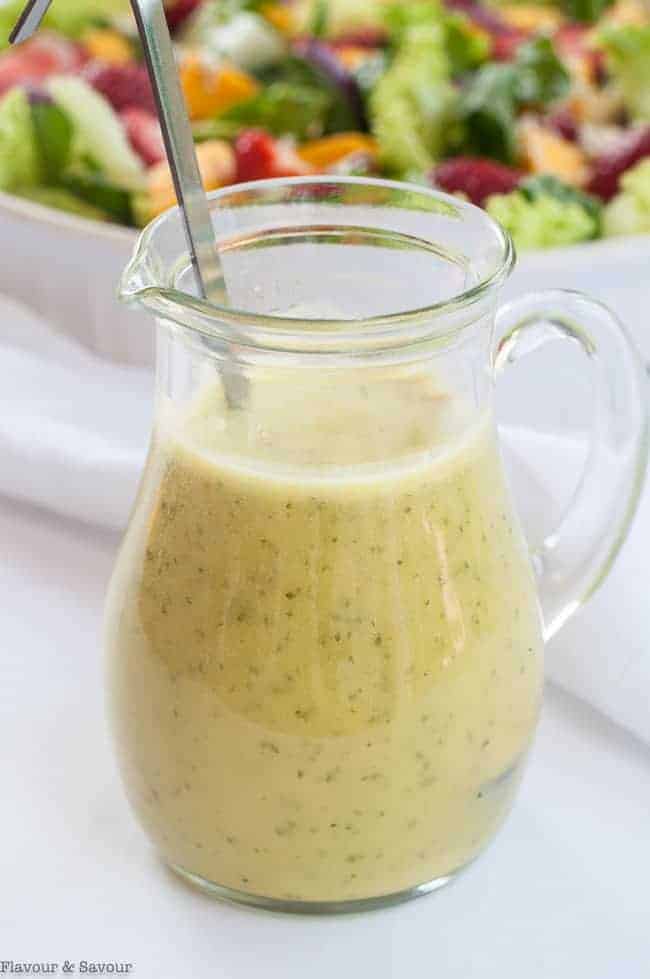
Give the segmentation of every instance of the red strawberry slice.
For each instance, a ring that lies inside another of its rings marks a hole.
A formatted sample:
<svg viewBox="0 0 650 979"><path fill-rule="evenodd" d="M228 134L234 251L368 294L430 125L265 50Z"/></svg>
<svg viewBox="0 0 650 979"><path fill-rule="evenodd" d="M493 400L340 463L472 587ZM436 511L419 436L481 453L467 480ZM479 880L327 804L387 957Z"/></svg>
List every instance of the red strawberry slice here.
<svg viewBox="0 0 650 979"><path fill-rule="evenodd" d="M492 194L507 193L515 189L523 178L523 174L519 171L491 160L482 158L458 157L441 162L432 172L431 179L436 186L451 193L463 192L471 202L480 206Z"/></svg>
<svg viewBox="0 0 650 979"><path fill-rule="evenodd" d="M109 64L94 60L84 69L84 76L89 83L108 100L117 112L129 107L137 107L155 115L156 109L152 90L146 68L139 64Z"/></svg>
<svg viewBox="0 0 650 979"><path fill-rule="evenodd" d="M592 166L592 175L586 189L605 201L610 200L618 191L621 177L625 172L643 159L650 156L650 125L639 130L630 131L623 144L617 150L604 154L595 160Z"/></svg>
<svg viewBox="0 0 650 979"><path fill-rule="evenodd" d="M0 94L17 85L33 86L51 75L78 72L86 59L82 48L69 40L45 33L29 40L19 47L8 50L0 56Z"/></svg>
<svg viewBox="0 0 650 979"><path fill-rule="evenodd" d="M187 19L202 2L202 0L171 0L165 4L165 14L170 32L175 32Z"/></svg>
<svg viewBox="0 0 650 979"><path fill-rule="evenodd" d="M291 145L281 140L276 140L263 130L251 129L240 133L235 143L235 150L237 166L237 182L243 182L271 178L296 176L311 172L308 167L296 153Z"/></svg>
<svg viewBox="0 0 650 979"><path fill-rule="evenodd" d="M166 155L161 130L157 117L145 110L135 107L130 107L120 112L120 117L124 125L130 144L146 165L150 166L163 160Z"/></svg>

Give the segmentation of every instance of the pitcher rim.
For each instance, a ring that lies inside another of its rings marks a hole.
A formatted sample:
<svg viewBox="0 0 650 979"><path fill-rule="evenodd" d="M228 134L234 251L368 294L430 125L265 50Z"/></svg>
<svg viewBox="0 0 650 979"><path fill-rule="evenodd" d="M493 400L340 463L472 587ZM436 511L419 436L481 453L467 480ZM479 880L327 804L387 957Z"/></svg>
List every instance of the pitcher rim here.
<svg viewBox="0 0 650 979"><path fill-rule="evenodd" d="M143 305L155 314L188 330L241 346L285 352L330 352L357 346L364 349L404 346L431 338L441 339L460 332L474 321L453 322L447 329L438 330L432 321L471 307L497 289L509 275L516 260L514 245L508 232L485 211L470 202L438 190L413 183L384 179L323 174L319 175L260 180L225 186L207 194L211 205L236 194L258 193L303 186L331 185L373 187L412 193L453 208L459 214L478 214L485 229L498 244L498 257L486 274L468 288L440 301L391 313L352 318L296 317L250 311L212 303L171 286L148 284L134 287L144 266L144 256L161 225L178 216L179 209L177 205L160 214L144 228L138 237L133 253L121 277L118 297L124 302Z"/></svg>

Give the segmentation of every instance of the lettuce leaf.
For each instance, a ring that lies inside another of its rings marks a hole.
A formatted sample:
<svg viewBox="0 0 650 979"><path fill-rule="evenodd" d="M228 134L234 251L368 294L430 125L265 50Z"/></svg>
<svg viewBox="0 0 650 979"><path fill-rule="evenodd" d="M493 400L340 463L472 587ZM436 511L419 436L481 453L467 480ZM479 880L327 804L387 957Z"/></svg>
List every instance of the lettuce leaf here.
<svg viewBox="0 0 650 979"><path fill-rule="evenodd" d="M569 74L555 54L550 39L541 36L521 46L513 63L505 64L489 63L478 70L470 80L461 97L460 113L464 124L464 133L459 150L477 156L488 156L509 164L514 161L516 150L515 124L518 111L527 106L543 106L564 96L568 91L570 84Z"/></svg>
<svg viewBox="0 0 650 979"><path fill-rule="evenodd" d="M514 65L515 98L518 106L544 106L563 97L568 93L570 85L570 77L569 73L557 56L551 40L547 37L539 37L519 47Z"/></svg>
<svg viewBox="0 0 650 979"><path fill-rule="evenodd" d="M113 185L100 172L84 171L70 172L61 178L62 188L77 199L82 201L94 209L103 213L117 223L129 225L134 223L132 204L132 195L127 189Z"/></svg>
<svg viewBox="0 0 650 979"><path fill-rule="evenodd" d="M298 15L300 31L324 38L335 38L360 29L383 27L383 4L374 0L303 0L297 4L296 11Z"/></svg>
<svg viewBox="0 0 650 979"><path fill-rule="evenodd" d="M121 122L109 102L80 77L72 76L61 76L48 80L47 90L53 101L65 114L71 122L74 132L73 154L77 157L88 157L99 167L106 180L112 185L129 190L138 190L144 183L144 167L138 156L132 150Z"/></svg>
<svg viewBox="0 0 650 979"><path fill-rule="evenodd" d="M31 187L41 182L42 176L41 163L32 113L27 94L22 88L13 88L0 99L0 190L13 191L20 187Z"/></svg>
<svg viewBox="0 0 650 979"><path fill-rule="evenodd" d="M251 99L232 108L220 117L221 123L234 124L240 127L249 126L258 126L264 128L274 135L283 135L290 134L299 139L304 139L315 129L320 132L324 131L326 117L331 106L331 99L325 90L307 86L278 81L270 84Z"/></svg>
<svg viewBox="0 0 650 979"><path fill-rule="evenodd" d="M590 24L597 22L601 17L606 9L611 6L614 0L561 0L559 5L570 20Z"/></svg>
<svg viewBox="0 0 650 979"><path fill-rule="evenodd" d="M283 91L288 100L294 99L306 107L311 102L313 112L311 123L307 128L309 134L329 133L366 128L363 110L362 91L356 77L339 64L337 59L322 42L312 39L297 46L295 52L261 74L262 81L269 87L275 83L282 83L285 89L278 89L278 96ZM307 120L301 114L296 121L299 132L304 131ZM296 132L290 128L287 132Z"/></svg>
<svg viewBox="0 0 650 979"><path fill-rule="evenodd" d="M450 132L456 118L457 94L450 80L451 66L446 47L445 16L437 0L423 0L413 4L391 6L387 14L394 50L393 58L387 70L377 83L369 98L369 111L372 131L379 144L381 161L386 170L397 176L429 169L447 148Z"/></svg>
<svg viewBox="0 0 650 979"><path fill-rule="evenodd" d="M67 115L57 106L51 102L38 100L31 105L32 118L38 151L41 162L44 182L50 184L56 183L69 161L71 152L73 133L73 127Z"/></svg>
<svg viewBox="0 0 650 979"><path fill-rule="evenodd" d="M460 112L463 123L463 136L459 150L469 155L490 157L508 164L513 163L516 153L516 143L515 122L517 105L516 94L516 78L513 66L492 63L483 67L472 79L462 94L460 104Z"/></svg>
<svg viewBox="0 0 650 979"><path fill-rule="evenodd" d="M644 121L650 121L650 25L629 25L607 28L600 32L598 40L606 55L608 69L618 83L627 109L632 118Z"/></svg>
<svg viewBox="0 0 650 979"><path fill-rule="evenodd" d="M102 210L88 203L61 187L44 186L18 190L19 196L45 206L52 207L68 213L94 220L104 221L108 220L107 214Z"/></svg>
<svg viewBox="0 0 650 979"><path fill-rule="evenodd" d="M485 62L489 58L491 43L487 34L476 30L466 16L458 12L447 13L445 20L446 36L446 50L450 60L452 75L459 75L474 69Z"/></svg>
<svg viewBox="0 0 650 979"><path fill-rule="evenodd" d="M599 20L605 10L613 4L616 0L536 0L536 3L542 6L557 6L565 13L569 20L590 24L594 23ZM494 0L498 3L510 4L513 0ZM530 0L515 0L525 6Z"/></svg>

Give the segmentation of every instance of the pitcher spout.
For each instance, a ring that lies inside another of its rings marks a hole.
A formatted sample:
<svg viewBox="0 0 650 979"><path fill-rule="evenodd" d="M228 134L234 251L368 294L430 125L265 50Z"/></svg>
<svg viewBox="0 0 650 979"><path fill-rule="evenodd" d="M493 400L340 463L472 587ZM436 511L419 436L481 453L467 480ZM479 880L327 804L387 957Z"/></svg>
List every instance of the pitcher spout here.
<svg viewBox="0 0 650 979"><path fill-rule="evenodd" d="M170 293L176 292L176 279L186 253L186 246L178 208L174 208L158 217L141 232L132 256L125 268L121 277L118 290L119 299L130 306L142 306L151 312L160 313L160 301L167 308Z"/></svg>

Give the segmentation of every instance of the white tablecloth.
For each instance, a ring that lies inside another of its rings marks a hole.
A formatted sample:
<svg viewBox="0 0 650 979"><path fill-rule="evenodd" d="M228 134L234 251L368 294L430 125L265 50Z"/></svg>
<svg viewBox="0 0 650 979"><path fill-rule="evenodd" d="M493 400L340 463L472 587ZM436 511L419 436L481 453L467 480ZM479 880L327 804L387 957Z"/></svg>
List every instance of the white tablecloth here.
<svg viewBox="0 0 650 979"><path fill-rule="evenodd" d="M343 918L304 919L235 908L207 899L174 879L158 862L122 798L104 725L99 631L103 593L116 546L115 537L18 504L0 501L0 589L3 594L0 708L0 834L0 961L131 961L136 979L325 979L434 977L443 979L648 979L650 971L647 882L650 878L650 750L590 708L553 688L549 689L542 724L518 805L498 840L482 859L450 888L398 908Z"/></svg>

